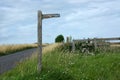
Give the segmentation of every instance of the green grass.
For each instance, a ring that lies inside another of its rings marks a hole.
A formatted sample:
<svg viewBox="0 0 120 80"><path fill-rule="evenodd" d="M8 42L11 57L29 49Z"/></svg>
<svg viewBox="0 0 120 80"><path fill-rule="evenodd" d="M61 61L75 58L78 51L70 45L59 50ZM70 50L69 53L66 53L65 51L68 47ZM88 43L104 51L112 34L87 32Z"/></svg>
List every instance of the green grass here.
<svg viewBox="0 0 120 80"><path fill-rule="evenodd" d="M100 53L96 55L93 56L89 55L86 56L79 53L78 52L74 53L63 52L58 50L52 50L54 51L50 51L43 55L43 59L42 64L43 62L42 72L40 73L37 72L37 56L32 57L31 59L27 60L22 63L18 63L18 66L14 69L4 74L0 75L0 80L120 80L120 75L119 77L120 71L120 54L118 53L109 52L107 53Z"/></svg>

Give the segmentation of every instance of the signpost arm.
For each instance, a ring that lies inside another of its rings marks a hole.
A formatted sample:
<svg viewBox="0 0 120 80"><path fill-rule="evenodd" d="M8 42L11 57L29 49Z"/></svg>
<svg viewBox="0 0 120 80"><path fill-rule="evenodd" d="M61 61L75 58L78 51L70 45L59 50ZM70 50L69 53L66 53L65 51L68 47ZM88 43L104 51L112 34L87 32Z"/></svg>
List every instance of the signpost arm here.
<svg viewBox="0 0 120 80"><path fill-rule="evenodd" d="M42 12L40 11L38 11L38 72L41 72L42 66Z"/></svg>

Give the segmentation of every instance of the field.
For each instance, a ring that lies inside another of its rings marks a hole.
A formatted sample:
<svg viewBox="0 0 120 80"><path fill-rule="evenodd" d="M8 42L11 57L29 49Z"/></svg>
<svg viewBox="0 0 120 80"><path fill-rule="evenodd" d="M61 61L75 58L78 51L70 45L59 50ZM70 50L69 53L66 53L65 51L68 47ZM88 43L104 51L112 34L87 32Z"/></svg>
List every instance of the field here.
<svg viewBox="0 0 120 80"><path fill-rule="evenodd" d="M111 47L120 47L120 44L111 44Z"/></svg>
<svg viewBox="0 0 120 80"><path fill-rule="evenodd" d="M77 52L73 53L70 53L67 51L62 52L58 44L57 44L47 47L44 48L43 53L47 53L45 54L43 54L43 58L42 62L43 64L42 71L41 73L37 72L37 55L34 55L29 59L21 63L18 63L18 66L14 69L4 74L0 75L0 80L120 80L120 75L119 77L120 71L120 48L114 48L114 50L106 52L99 52L99 54L93 55L84 55L81 53Z"/></svg>
<svg viewBox="0 0 120 80"><path fill-rule="evenodd" d="M14 45L12 44L10 45L0 45L0 56L11 54L15 52L17 52L23 50L37 47L37 44L18 44Z"/></svg>

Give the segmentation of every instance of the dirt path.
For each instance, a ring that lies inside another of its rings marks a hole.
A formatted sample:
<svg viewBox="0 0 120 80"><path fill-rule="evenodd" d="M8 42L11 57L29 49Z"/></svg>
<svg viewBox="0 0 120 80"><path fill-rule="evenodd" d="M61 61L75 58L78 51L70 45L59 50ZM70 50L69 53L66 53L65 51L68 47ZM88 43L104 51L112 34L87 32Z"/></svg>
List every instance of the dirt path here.
<svg viewBox="0 0 120 80"><path fill-rule="evenodd" d="M32 48L34 49L30 49L19 52L17 52L13 54L8 55L0 57L0 74L1 74L11 69L17 65L15 64L27 58L28 57L29 57L33 54L34 54L35 51L36 53L37 48Z"/></svg>

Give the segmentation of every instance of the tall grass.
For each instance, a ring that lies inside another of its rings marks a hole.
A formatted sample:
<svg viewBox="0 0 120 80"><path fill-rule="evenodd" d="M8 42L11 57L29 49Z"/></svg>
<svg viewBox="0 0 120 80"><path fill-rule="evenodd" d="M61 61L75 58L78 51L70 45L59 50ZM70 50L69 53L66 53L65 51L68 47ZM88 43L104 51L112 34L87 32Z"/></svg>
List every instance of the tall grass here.
<svg viewBox="0 0 120 80"><path fill-rule="evenodd" d="M47 45L48 46L43 48L43 53L47 53L54 50L58 48L63 44L61 43L53 43L55 44Z"/></svg>
<svg viewBox="0 0 120 80"><path fill-rule="evenodd" d="M43 55L42 65L43 64L42 72L39 74L37 71L37 56L35 55L31 58L30 59L18 64L18 66L14 69L0 76L0 80L120 80L120 75L119 77L120 71L120 54L118 53L116 54L115 52L113 53L108 52L108 53L103 54L103 53L92 56L88 55L83 55L80 53L74 52L76 53L63 52L59 50L59 47L56 48L58 49L53 50L52 48L50 51L46 46L46 50L48 49L48 53L47 51L46 54Z"/></svg>
<svg viewBox="0 0 120 80"><path fill-rule="evenodd" d="M20 51L23 50L37 47L37 44L15 44L17 45L12 44L10 45L0 45L0 56L10 54L14 52Z"/></svg>

